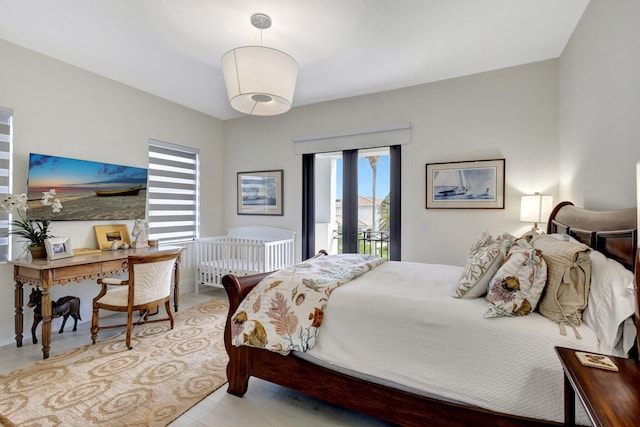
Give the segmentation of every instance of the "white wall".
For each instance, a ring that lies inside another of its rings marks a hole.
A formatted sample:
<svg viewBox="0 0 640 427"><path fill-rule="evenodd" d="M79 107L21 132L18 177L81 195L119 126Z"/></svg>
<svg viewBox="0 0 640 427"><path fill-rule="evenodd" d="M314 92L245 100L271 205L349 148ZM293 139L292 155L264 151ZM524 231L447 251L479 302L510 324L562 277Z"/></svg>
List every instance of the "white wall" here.
<svg viewBox="0 0 640 427"><path fill-rule="evenodd" d="M223 230L222 211L219 201L222 197L222 161L223 145L222 122L216 119L36 53L0 40L0 105L14 110L13 167L14 192L26 192L28 156L32 152L147 168L147 143L150 138L198 148L201 153L201 213L203 234L217 234ZM10 264L0 265L0 302L0 345L14 341L14 300L13 269ZM93 228L94 222L58 222L53 223L52 230L55 235L69 237L74 247L97 247ZM99 290L94 281L85 282L53 287L51 291L53 299L65 295L76 295L82 298L82 319L90 322L91 300ZM33 313L25 307L25 329L29 331ZM193 274L186 270L183 276L187 282ZM30 337L25 340L25 345L30 345ZM26 286L25 295L31 291Z"/></svg>
<svg viewBox="0 0 640 427"><path fill-rule="evenodd" d="M559 151L560 165L560 193L564 199L572 201L578 205L593 209L611 209L632 207L636 205L636 187L635 164L640 158L640 3L636 0L591 0L581 20L561 57L559 70L560 92L559 102L560 126Z"/></svg>
<svg viewBox="0 0 640 427"><path fill-rule="evenodd" d="M301 156L294 154L292 138L336 131L370 128L393 124L410 122L412 127L411 144L402 146L402 258L409 261L462 264L471 241L484 230L494 233L524 231L526 225L519 222L520 195L540 191L557 195L557 162L558 106L557 60L542 62L394 91L295 108L282 116L268 117L246 117L225 122L225 185L229 190L226 194L225 222L229 226L261 224L297 230L297 251L300 258L301 202ZM425 163L502 158L506 158L506 208L501 210L425 210ZM237 171L284 169L284 217L237 216L236 211L235 179ZM422 231L423 222L430 226L431 231Z"/></svg>

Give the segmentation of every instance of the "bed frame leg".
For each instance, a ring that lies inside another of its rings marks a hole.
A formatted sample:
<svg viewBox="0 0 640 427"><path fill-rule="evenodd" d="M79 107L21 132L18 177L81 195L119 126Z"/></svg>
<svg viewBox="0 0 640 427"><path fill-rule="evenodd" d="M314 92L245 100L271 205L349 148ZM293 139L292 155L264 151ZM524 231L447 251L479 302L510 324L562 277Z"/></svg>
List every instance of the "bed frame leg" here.
<svg viewBox="0 0 640 427"><path fill-rule="evenodd" d="M228 387L227 392L236 396L241 397L245 394L248 388L248 383L250 375L250 367L249 348L243 347L235 347L229 350L229 361L227 368Z"/></svg>

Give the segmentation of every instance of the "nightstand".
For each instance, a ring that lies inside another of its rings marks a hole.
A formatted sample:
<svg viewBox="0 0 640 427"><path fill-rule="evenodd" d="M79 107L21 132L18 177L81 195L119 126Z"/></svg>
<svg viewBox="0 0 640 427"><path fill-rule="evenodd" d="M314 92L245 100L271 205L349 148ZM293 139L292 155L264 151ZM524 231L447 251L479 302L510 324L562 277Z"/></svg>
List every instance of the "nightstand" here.
<svg viewBox="0 0 640 427"><path fill-rule="evenodd" d="M575 398L576 394L583 405L591 421L595 426L636 427L640 426L640 362L636 360L608 356L618 368L618 372L605 370L582 365L575 354L576 350L559 347L555 347L563 367L565 376L564 387L565 426L575 426Z"/></svg>

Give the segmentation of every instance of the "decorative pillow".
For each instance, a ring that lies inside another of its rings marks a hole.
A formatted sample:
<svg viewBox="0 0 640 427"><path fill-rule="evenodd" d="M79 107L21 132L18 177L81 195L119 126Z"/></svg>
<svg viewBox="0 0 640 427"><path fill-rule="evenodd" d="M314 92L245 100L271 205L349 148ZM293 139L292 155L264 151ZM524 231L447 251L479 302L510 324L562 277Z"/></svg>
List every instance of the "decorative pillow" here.
<svg viewBox="0 0 640 427"><path fill-rule="evenodd" d="M495 241L499 243L500 245L503 256L503 259L507 255L511 247L517 238L509 233L507 232L503 232L496 237Z"/></svg>
<svg viewBox="0 0 640 427"><path fill-rule="evenodd" d="M484 317L521 316L527 315L535 309L545 285L547 268L544 260L538 251L532 248L519 247L514 244L510 250L504 263L491 280L486 298L489 302L489 307Z"/></svg>
<svg viewBox="0 0 640 427"><path fill-rule="evenodd" d="M591 265L589 254L591 250L588 246L580 243L559 240L545 234L533 239L533 246L541 251L548 268L547 284L539 304L539 312L546 317L561 325L561 334L565 334L564 325L578 326L581 322L583 310L587 307L589 292Z"/></svg>
<svg viewBox="0 0 640 427"><path fill-rule="evenodd" d="M493 239L491 235L487 232L483 232L480 237L475 240L472 244L469 251L468 256L469 257L473 256L479 249L492 243Z"/></svg>
<svg viewBox="0 0 640 427"><path fill-rule="evenodd" d="M507 240L506 243L510 244L509 250L513 247L522 248L533 249L532 241L539 236L539 235L535 229L531 229L518 238L511 236L511 241ZM508 236L508 234L504 232L503 236Z"/></svg>
<svg viewBox="0 0 640 427"><path fill-rule="evenodd" d="M591 281L587 307L584 312L584 322L594 330L600 341L599 352L623 357L627 357L629 351L633 345L636 334L633 322L624 322L635 314L634 274L614 260L607 258L601 253L593 250L590 255L591 267Z"/></svg>
<svg viewBox="0 0 640 427"><path fill-rule="evenodd" d="M504 256L499 242L495 242L478 248L475 253L469 255L465 268L459 280L454 297L471 299L480 297L486 294L488 284L490 280L504 261Z"/></svg>

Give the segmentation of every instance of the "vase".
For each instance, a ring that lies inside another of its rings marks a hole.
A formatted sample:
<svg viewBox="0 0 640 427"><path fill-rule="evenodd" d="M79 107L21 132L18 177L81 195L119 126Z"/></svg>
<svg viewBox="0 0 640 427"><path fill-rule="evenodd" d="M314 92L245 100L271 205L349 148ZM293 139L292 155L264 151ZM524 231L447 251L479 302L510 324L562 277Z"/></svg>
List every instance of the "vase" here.
<svg viewBox="0 0 640 427"><path fill-rule="evenodd" d="M47 254L46 249L44 246L31 246L28 248L31 255L32 259L40 259L47 258Z"/></svg>

